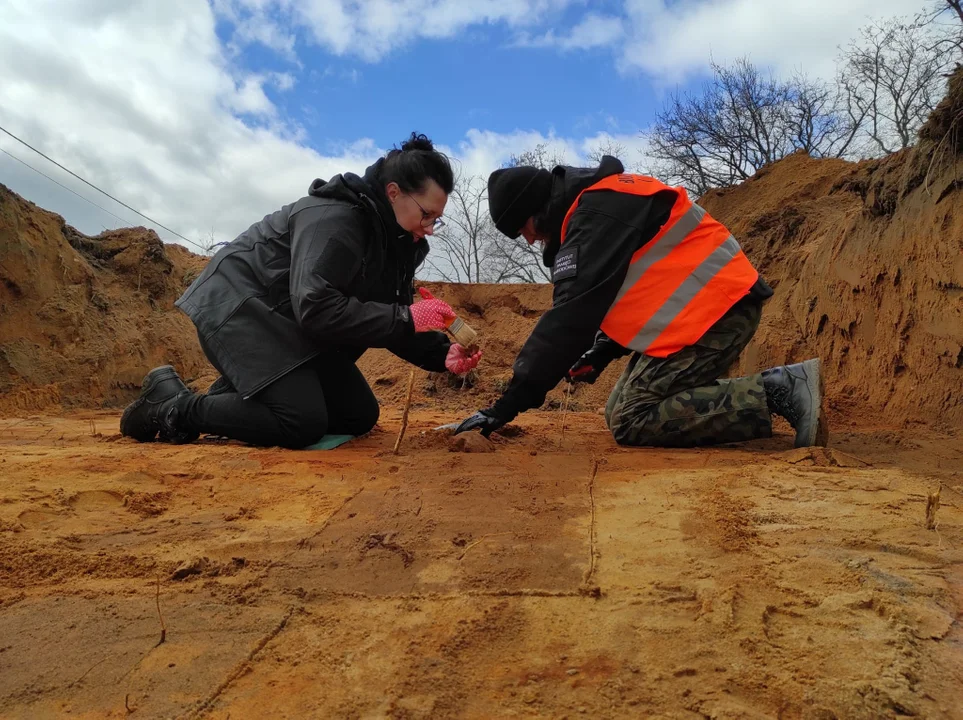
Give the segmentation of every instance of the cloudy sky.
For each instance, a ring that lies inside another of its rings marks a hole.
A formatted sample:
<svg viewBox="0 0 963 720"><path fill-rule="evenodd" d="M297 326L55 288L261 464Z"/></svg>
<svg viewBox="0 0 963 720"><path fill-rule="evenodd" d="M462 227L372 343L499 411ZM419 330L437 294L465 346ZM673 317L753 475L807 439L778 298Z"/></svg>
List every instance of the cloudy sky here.
<svg viewBox="0 0 963 720"><path fill-rule="evenodd" d="M710 57L722 62L743 55L782 74L801 70L813 76L832 76L838 46L846 44L868 20L912 14L924 7L924 0L810 0L801 4L768 0L198 0L3 0L0 4L0 125L98 186L193 241L228 240L267 213L302 196L313 178L360 170L413 130L426 133L458 160L463 172L486 175L514 154L546 141L573 162L608 138L623 144L632 163L644 149L638 133L651 122L669 90L696 88L705 77ZM0 182L90 234L118 226L149 223L71 177L1 132ZM95 207L50 179L103 207ZM176 238L155 226L164 241ZM51 177L38 175L22 161Z"/></svg>

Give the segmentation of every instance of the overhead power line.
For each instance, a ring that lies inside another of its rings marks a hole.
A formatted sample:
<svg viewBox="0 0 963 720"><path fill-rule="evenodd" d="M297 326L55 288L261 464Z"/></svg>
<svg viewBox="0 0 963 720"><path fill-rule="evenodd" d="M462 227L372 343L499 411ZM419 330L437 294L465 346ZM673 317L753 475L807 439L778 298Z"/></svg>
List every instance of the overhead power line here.
<svg viewBox="0 0 963 720"><path fill-rule="evenodd" d="M103 207L97 204L46 174L31 165L25 161L15 156L4 149L0 147L0 151L6 155L29 169L42 176L64 189L72 193L78 197L124 223L129 224L129 220L120 217Z"/></svg>
<svg viewBox="0 0 963 720"><path fill-rule="evenodd" d="M79 175L12 133L0 125L0 130L15 140L87 185L143 218L199 249L205 251L204 247L139 211L88 181ZM96 204L88 200L92 204L98 207ZM120 218L124 222L128 222Z"/></svg>

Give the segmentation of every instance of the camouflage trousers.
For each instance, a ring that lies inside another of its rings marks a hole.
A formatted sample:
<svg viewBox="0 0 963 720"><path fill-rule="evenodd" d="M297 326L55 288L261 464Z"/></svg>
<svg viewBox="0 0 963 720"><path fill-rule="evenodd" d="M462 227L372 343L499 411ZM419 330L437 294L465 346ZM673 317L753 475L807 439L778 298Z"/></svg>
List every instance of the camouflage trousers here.
<svg viewBox="0 0 963 720"><path fill-rule="evenodd" d="M620 446L692 447L771 437L772 427L761 374L731 379L718 379L725 374L755 333L761 317L761 302L747 298L735 305L695 343L665 358L659 358L635 353L615 386L605 409L606 423Z"/></svg>

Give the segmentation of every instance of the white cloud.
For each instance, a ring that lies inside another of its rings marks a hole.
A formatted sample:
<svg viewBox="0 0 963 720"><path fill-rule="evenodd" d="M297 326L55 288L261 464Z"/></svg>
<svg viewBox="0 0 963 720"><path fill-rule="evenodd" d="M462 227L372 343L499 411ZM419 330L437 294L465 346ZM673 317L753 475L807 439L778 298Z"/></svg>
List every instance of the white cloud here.
<svg viewBox="0 0 963 720"><path fill-rule="evenodd" d="M259 44L276 52L289 61L297 64L297 58L295 50L296 35L287 18L281 17L276 19L272 17L263 3L253 1L242 4L227 0L212 0L213 8L216 14L234 26L234 37L229 44L229 48L233 54L239 54L244 46L250 44Z"/></svg>
<svg viewBox="0 0 963 720"><path fill-rule="evenodd" d="M277 116L277 110L264 91L264 85L272 85L282 92L292 90L296 82L295 77L287 73L266 73L264 74L246 74L237 84L236 92L228 98L227 104L230 108L238 113L272 118Z"/></svg>
<svg viewBox="0 0 963 720"><path fill-rule="evenodd" d="M277 52L287 59L294 61L296 60L295 46L296 38L295 34L284 30L275 22L261 13L253 16L246 18L238 24L236 29L237 40L243 43L259 43Z"/></svg>
<svg viewBox="0 0 963 720"><path fill-rule="evenodd" d="M813 77L827 78L833 76L838 45L846 45L870 19L913 14L924 8L921 0L810 0L804 3L774 2L770 0L696 0L689 2L669 2L665 0L625 0L625 11L630 29L619 57L619 67L626 72L641 71L667 85L706 70L710 57L724 63L745 55L758 65L773 67L779 74L801 70Z"/></svg>
<svg viewBox="0 0 963 720"><path fill-rule="evenodd" d="M362 79L362 73L356 68L351 68L337 67L329 65L321 72L311 70L311 77L336 78L346 80L356 85Z"/></svg>
<svg viewBox="0 0 963 720"><path fill-rule="evenodd" d="M296 80L294 76L288 73L272 73L268 76L280 91L287 91L293 89L296 83Z"/></svg>
<svg viewBox="0 0 963 720"><path fill-rule="evenodd" d="M657 85L669 85L706 72L711 59L725 63L746 55L758 65L769 66L784 74L800 70L813 77L833 77L838 47L847 45L869 21L900 15L912 15L924 8L923 0L811 0L805 3L782 3L767 0L623 0L620 15L601 15L590 11L571 29L550 29L538 34L520 29L514 45L549 48L565 51L610 47L618 70L626 74L644 74L655 80Z"/></svg>
<svg viewBox="0 0 963 720"><path fill-rule="evenodd" d="M465 174L486 176L493 170L506 164L513 155L518 155L539 145L545 145L548 156L560 158L564 163L576 165L590 164L588 157L600 148L604 150L615 148L621 149L620 158L628 170L636 169L645 159L645 142L638 134L626 135L617 135L602 133L587 137L562 137L553 133L545 134L539 132L518 130L510 133L500 133L472 128L466 134L465 139L454 148L444 148L455 160L456 169Z"/></svg>
<svg viewBox="0 0 963 720"><path fill-rule="evenodd" d="M238 113L269 116L275 114L276 109L264 92L262 87L265 80L264 76L247 76L239 83L237 91L230 99L230 107Z"/></svg>
<svg viewBox="0 0 963 720"><path fill-rule="evenodd" d="M584 50L602 47L620 46L623 35L623 20L617 17L605 16L590 13L567 32L557 33L552 29L541 35L530 39L526 34L522 34L516 44L520 46L535 47L555 47L564 51L577 50Z"/></svg>
<svg viewBox="0 0 963 720"><path fill-rule="evenodd" d="M338 56L356 56L370 62L380 61L394 50L405 47L421 39L451 38L471 26L503 23L513 30L536 25L558 15L569 5L580 0L218 0L214 6L223 17L237 25L237 42L260 42L271 47L270 42L252 32L249 26L256 19L271 28L270 37L288 37L289 31L276 28L276 17L284 17L294 27L304 31L308 38ZM588 33L599 31L588 26L581 42L588 42Z"/></svg>

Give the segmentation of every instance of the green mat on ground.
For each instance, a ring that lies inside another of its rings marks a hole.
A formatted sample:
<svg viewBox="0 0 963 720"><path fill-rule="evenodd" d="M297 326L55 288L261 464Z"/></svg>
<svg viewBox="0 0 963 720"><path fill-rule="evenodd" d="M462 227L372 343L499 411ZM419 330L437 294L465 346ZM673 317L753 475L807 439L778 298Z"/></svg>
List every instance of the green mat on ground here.
<svg viewBox="0 0 963 720"><path fill-rule="evenodd" d="M333 449L355 438L355 435L344 435L330 434L324 436L321 440L316 443L305 447L304 450L328 450Z"/></svg>

